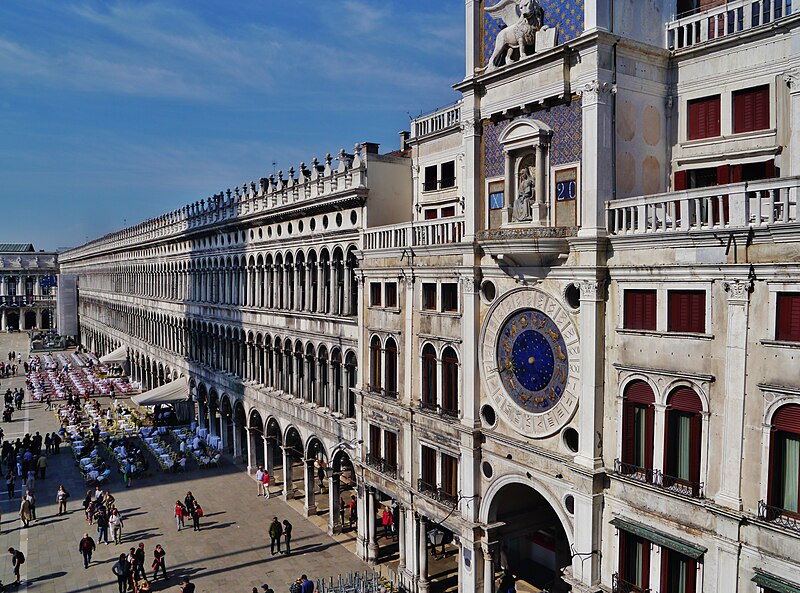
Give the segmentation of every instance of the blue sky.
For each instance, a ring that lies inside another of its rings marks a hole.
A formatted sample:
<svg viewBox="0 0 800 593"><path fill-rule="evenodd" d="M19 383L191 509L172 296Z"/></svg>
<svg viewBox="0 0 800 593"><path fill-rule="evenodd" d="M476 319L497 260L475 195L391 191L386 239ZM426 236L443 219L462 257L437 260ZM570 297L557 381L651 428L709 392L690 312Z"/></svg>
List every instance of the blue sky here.
<svg viewBox="0 0 800 593"><path fill-rule="evenodd" d="M399 130L408 129L408 118L458 99L451 85L464 77L464 0L320 0L313 2L267 0L207 1L4 0L0 6L0 242L33 242L39 250L69 247L237 185L271 174L274 160L279 170L364 141L380 142L382 152L397 148Z"/></svg>

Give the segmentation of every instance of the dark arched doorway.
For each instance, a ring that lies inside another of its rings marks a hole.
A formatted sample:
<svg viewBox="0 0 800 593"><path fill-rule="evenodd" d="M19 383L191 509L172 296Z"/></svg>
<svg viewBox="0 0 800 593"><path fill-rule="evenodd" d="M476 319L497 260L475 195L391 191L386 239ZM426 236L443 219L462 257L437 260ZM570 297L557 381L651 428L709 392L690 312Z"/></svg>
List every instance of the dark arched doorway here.
<svg viewBox="0 0 800 593"><path fill-rule="evenodd" d="M548 501L532 487L521 483L510 483L499 490L492 499L487 523L494 526L490 535L492 539L500 543L499 568L508 569L515 579L523 581L537 588L557 593L569 591L571 587L560 577L571 562L569 541L558 516Z"/></svg>

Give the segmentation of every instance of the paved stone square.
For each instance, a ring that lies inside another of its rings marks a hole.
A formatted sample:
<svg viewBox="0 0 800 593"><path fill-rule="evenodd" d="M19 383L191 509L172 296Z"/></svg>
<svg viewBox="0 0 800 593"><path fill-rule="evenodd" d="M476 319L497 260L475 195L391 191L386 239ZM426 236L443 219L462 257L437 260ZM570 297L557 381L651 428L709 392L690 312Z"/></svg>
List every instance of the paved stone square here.
<svg viewBox="0 0 800 593"><path fill-rule="evenodd" d="M122 545L99 545L89 569L83 569L78 547L79 538L86 532L96 539L96 529L85 522L81 502L87 490L68 447L62 447L60 456L51 456L46 480L36 481L37 519L27 530L22 528L18 517L19 496L10 502L4 491L0 498L2 513L2 551L11 546L24 550L27 559L22 572L23 583L18 590L48 593L117 592L117 584L110 568L118 555L141 542L145 542L149 567L153 549L158 542L165 548L169 580L152 583L155 591L178 591L183 577L190 576L200 592L249 592L265 581L278 592L288 591L289 582L304 572L313 579L368 568L354 555L352 538L329 538L320 527L324 519L306 520L293 507L276 497L267 500L257 497L255 483L242 469L227 463L218 469L189 471L184 474L167 474L157 471L125 490L116 472L109 487L125 522ZM26 399L22 412L15 414L13 423L2 423L6 438L15 439L29 432L51 432L57 428L56 417L39 403ZM173 512L175 499L182 499L190 489L202 506L205 513L199 534L188 527L177 533ZM288 519L294 525L293 556L270 556L267 526L272 516ZM27 334L4 334L0 335L0 356L5 357L9 350L28 353ZM61 482L71 494L67 516L57 517L54 493ZM13 581L10 556L4 552L0 564L0 579L6 584ZM24 385L24 375L0 381L2 391ZM98 398L105 408L109 398Z"/></svg>

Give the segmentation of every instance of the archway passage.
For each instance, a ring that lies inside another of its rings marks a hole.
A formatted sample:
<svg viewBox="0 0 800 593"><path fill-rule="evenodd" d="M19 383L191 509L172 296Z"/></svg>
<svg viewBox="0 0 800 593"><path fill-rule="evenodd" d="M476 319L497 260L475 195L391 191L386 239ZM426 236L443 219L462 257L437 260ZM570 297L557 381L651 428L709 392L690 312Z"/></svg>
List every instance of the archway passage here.
<svg viewBox="0 0 800 593"><path fill-rule="evenodd" d="M562 573L571 563L569 541L560 520L552 507L542 495L530 486L520 483L512 483L501 488L493 498L490 508L488 524L495 525L490 534L491 539L500 543L498 569L508 569L513 578L538 588L558 593L569 591L570 587L561 578Z"/></svg>
<svg viewBox="0 0 800 593"><path fill-rule="evenodd" d="M302 440L299 433L296 428L290 427L287 431L284 444L284 476L285 488L284 492L287 500L292 500L296 498L305 498L304 455L304 448Z"/></svg>
<svg viewBox="0 0 800 593"><path fill-rule="evenodd" d="M250 440L249 450L250 454L248 466L252 469L260 467L266 467L265 449L264 442L264 426L262 418L258 411L252 409L248 426L248 437Z"/></svg>
<svg viewBox="0 0 800 593"><path fill-rule="evenodd" d="M19 311L12 310L7 313L6 320L6 329L11 330L18 330L20 317Z"/></svg>

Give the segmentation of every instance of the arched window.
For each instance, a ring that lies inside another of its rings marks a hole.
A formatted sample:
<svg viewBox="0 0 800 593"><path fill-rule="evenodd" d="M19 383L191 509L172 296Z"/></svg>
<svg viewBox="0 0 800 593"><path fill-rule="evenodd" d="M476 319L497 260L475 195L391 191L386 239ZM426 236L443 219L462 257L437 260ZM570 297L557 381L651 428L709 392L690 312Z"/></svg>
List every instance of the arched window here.
<svg viewBox="0 0 800 593"><path fill-rule="evenodd" d="M398 351L396 343L394 339L390 337L387 340L385 348L385 380L386 394L391 397L397 397L398 393Z"/></svg>
<svg viewBox="0 0 800 593"><path fill-rule="evenodd" d="M436 372L437 362L435 349L431 344L427 344L423 349L422 356L422 392L421 401L423 406L436 406L437 402L437 385Z"/></svg>
<svg viewBox="0 0 800 593"><path fill-rule="evenodd" d="M701 457L702 403L699 397L690 387L679 387L672 392L668 400L666 419L666 438L664 472L664 486L695 497L701 496L700 471Z"/></svg>
<svg viewBox="0 0 800 593"><path fill-rule="evenodd" d="M449 347L444 349L442 357L442 402L441 407L443 412L453 414L458 414L458 358L456 353L453 348Z"/></svg>
<svg viewBox="0 0 800 593"><path fill-rule="evenodd" d="M617 468L621 473L634 474L648 482L652 480L653 457L654 411L655 396L649 384L641 380L636 380L628 384L625 389L623 403L622 434L622 464Z"/></svg>
<svg viewBox="0 0 800 593"><path fill-rule="evenodd" d="M381 392L381 344L378 336L373 336L370 345L370 390L376 392Z"/></svg>
<svg viewBox="0 0 800 593"><path fill-rule="evenodd" d="M788 404L779 408L773 416L770 449L770 456L768 494L768 503L771 507L792 513L796 515L800 512L800 404Z"/></svg>

